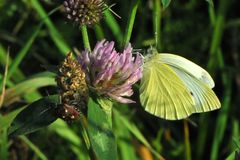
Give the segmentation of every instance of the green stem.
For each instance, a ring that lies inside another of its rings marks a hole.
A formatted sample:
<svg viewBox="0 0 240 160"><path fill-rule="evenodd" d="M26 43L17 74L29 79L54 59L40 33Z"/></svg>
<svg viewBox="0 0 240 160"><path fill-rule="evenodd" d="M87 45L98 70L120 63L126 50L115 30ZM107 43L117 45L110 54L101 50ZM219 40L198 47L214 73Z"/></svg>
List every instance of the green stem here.
<svg viewBox="0 0 240 160"><path fill-rule="evenodd" d="M30 148L31 148L38 157L39 159L44 160L48 160L48 159L42 151L34 144L25 136L20 136L21 140L23 140L25 144L26 143L29 147Z"/></svg>
<svg viewBox="0 0 240 160"><path fill-rule="evenodd" d="M210 54L210 58L208 64L208 68L213 69L216 61L215 60L217 53L217 51L220 45L222 39L222 35L224 27L225 20L225 16L228 6L228 2L230 1L221 0L220 3L217 15L217 17L216 18L212 7L211 9L210 7L209 12L211 22L211 24L213 24L214 29L212 38L211 43Z"/></svg>
<svg viewBox="0 0 240 160"><path fill-rule="evenodd" d="M209 14L210 22L213 28L214 29L212 38L211 45L209 52L210 55L208 63L208 68L213 74L213 72L217 64L219 68L223 69L224 67L224 61L220 46L220 44L222 40L222 35L224 28L225 15L228 7L228 1L221 0L219 6L217 14L217 16L215 15L214 8L210 6L209 9ZM229 102L229 92L230 92L227 87L229 86L228 82L227 82L229 78L228 77L225 72L222 75L223 82L224 84L224 88L228 93L226 93L223 97L222 103L223 103L220 113L216 122L216 126L211 152L211 160L217 159L218 155L218 151L220 146L221 141L223 137L226 125L227 115L228 110L230 101ZM198 146L197 155L198 159L201 159L204 152L204 149L206 142L208 132L207 131L209 127L207 120L209 118L208 115L203 115L201 118L199 128L202 128L201 129L198 136Z"/></svg>
<svg viewBox="0 0 240 160"><path fill-rule="evenodd" d="M188 123L185 119L184 122L184 128L185 142L185 152L186 160L191 160L191 148L189 134L189 130Z"/></svg>
<svg viewBox="0 0 240 160"><path fill-rule="evenodd" d="M211 150L210 160L213 160L218 159L220 145L221 145L224 134L227 124L228 114L230 106L231 98L231 79L228 74L224 71L222 73L222 80L224 89L224 93L222 103L222 107L217 118L215 131L213 137L214 137ZM214 24L214 30L211 44L210 53L210 57L208 65L212 71L217 64L218 66L222 71L225 67L223 55L221 51L220 44L222 40L222 35L224 30L225 18L226 13L229 6L229 1L221 0L219 6L217 14L217 17L212 16L211 21L212 19L212 24ZM211 14L209 15L214 15L213 12Z"/></svg>
<svg viewBox="0 0 240 160"><path fill-rule="evenodd" d="M91 47L90 46L88 34L87 29L88 28L84 25L85 26L81 26L81 30L82 34L83 42L85 49L89 49L87 50L91 51Z"/></svg>
<svg viewBox="0 0 240 160"><path fill-rule="evenodd" d="M214 160L218 159L219 152L219 148L223 140L224 133L227 125L227 121L228 117L229 108L231 100L231 91L232 93L231 86L231 81L228 81L224 86L225 91L224 92L224 96L222 104L222 107L219 114L217 118L216 129L215 127L214 137L211 150L211 155L210 160Z"/></svg>
<svg viewBox="0 0 240 160"><path fill-rule="evenodd" d="M213 7L209 5L208 11L211 25L212 26L216 25L215 24L216 19L215 18L215 12Z"/></svg>
<svg viewBox="0 0 240 160"><path fill-rule="evenodd" d="M122 48L124 48L126 44L127 45L129 43L132 33L133 27L135 20L136 15L140 0L134 0L132 3L130 10L129 16L126 29L125 31L124 38L122 45Z"/></svg>
<svg viewBox="0 0 240 160"><path fill-rule="evenodd" d="M160 0L154 0L153 18L154 34L156 46L157 50L160 51L161 49L161 4Z"/></svg>
<svg viewBox="0 0 240 160"><path fill-rule="evenodd" d="M95 25L94 28L97 39L97 40L101 40L104 39L104 33L102 27L99 25Z"/></svg>
<svg viewBox="0 0 240 160"><path fill-rule="evenodd" d="M196 160L201 160L204 152L204 149L206 142L208 130L208 126L207 119L209 118L207 113L207 115L206 115L204 114L200 116L199 121L199 129L200 127L199 133L197 139L197 143L198 149L196 151Z"/></svg>
<svg viewBox="0 0 240 160"><path fill-rule="evenodd" d="M8 50L7 56L5 69L3 81L2 85L2 89L0 90L2 93L0 95L0 109L1 109L3 102L5 94L6 84L8 71L9 61L9 52Z"/></svg>
<svg viewBox="0 0 240 160"><path fill-rule="evenodd" d="M105 20L105 21L107 25L116 39L116 40L118 43L119 45L122 42L123 38L123 36L120 26L112 14L109 10L107 10L104 12Z"/></svg>

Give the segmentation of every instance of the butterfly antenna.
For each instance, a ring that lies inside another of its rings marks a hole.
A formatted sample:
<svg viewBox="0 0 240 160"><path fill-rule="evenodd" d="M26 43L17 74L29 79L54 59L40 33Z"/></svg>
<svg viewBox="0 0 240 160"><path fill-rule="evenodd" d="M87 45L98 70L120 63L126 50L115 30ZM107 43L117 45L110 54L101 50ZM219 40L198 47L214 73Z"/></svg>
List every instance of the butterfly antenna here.
<svg viewBox="0 0 240 160"><path fill-rule="evenodd" d="M117 17L120 19L121 19L121 15L120 17L116 12L114 12L111 8L116 5L116 3L113 4L109 6L106 5L107 8L105 9L107 9Z"/></svg>

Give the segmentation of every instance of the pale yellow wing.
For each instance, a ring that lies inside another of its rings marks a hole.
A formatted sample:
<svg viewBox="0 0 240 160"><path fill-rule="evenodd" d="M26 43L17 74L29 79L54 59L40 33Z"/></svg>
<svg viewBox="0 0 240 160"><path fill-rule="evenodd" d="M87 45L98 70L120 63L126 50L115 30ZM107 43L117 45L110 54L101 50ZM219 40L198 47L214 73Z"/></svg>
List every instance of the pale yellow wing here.
<svg viewBox="0 0 240 160"><path fill-rule="evenodd" d="M207 85L208 87L213 88L215 84L212 78L207 71L202 68L196 64L183 57L174 54L164 53L159 53L156 58L160 60L162 62L171 66L173 66L179 69L183 72L185 72L193 76L201 81Z"/></svg>
<svg viewBox="0 0 240 160"><path fill-rule="evenodd" d="M195 104L193 107L195 110L193 113L205 112L214 110L220 108L221 105L219 101L217 96L215 94L212 89L203 82L192 75L186 72L183 72L181 69L173 67L172 68L177 74L181 79L187 87L191 94L194 98Z"/></svg>
<svg viewBox="0 0 240 160"><path fill-rule="evenodd" d="M211 88L214 86L214 82L209 74L203 69L197 65L190 61L182 57L170 54L157 54L151 56L145 63L143 68L143 77L141 81L140 88L140 100L146 111L164 119L173 120L185 118L194 113L205 112L213 110L220 108L221 105L217 97Z"/></svg>
<svg viewBox="0 0 240 160"><path fill-rule="evenodd" d="M194 105L194 99L188 89L183 82L173 70L167 64L161 63L154 56L144 64L143 75L140 86L140 100L142 105L146 111L154 115L165 119L172 120L180 119L185 118L195 111Z"/></svg>

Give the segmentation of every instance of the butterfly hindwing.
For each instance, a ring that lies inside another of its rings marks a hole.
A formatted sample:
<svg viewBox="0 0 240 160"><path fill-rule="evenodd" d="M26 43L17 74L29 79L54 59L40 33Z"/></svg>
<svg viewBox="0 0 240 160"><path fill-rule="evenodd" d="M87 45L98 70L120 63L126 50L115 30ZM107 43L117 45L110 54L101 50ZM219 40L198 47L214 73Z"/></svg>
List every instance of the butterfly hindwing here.
<svg viewBox="0 0 240 160"><path fill-rule="evenodd" d="M173 69L178 75L187 87L188 89L191 93L194 98L195 104L193 107L195 108L195 112L193 113L205 112L217 109L220 107L220 103L217 97L211 88L210 88L204 83L198 79L191 75L186 72L181 72L183 71L177 68L173 68Z"/></svg>

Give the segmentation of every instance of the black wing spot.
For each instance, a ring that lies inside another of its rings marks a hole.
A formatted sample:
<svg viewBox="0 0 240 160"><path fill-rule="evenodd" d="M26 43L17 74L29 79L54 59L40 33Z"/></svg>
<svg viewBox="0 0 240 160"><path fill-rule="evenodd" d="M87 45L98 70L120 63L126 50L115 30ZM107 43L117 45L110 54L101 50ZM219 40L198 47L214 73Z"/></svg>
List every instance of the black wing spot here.
<svg viewBox="0 0 240 160"><path fill-rule="evenodd" d="M193 97L194 96L193 92L190 91L190 93Z"/></svg>

